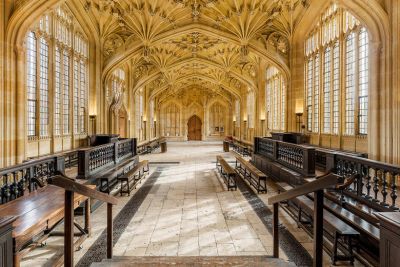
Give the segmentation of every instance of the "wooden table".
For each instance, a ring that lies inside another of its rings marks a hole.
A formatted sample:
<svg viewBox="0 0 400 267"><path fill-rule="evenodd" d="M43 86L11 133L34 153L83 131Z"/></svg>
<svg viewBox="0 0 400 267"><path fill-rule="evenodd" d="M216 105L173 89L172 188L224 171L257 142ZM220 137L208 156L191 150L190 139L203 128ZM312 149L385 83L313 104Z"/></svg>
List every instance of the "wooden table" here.
<svg viewBox="0 0 400 267"><path fill-rule="evenodd" d="M64 199L65 191L61 188L51 185L40 188L36 191L0 206L0 217L7 216L13 216L17 217L13 224L12 237L14 241L14 266L19 266L20 261L23 256L47 238L57 225L61 222L64 217ZM89 198L75 193L74 202L74 209L85 203L85 225L83 229L76 225L81 231L82 235L77 242L75 246L79 246L90 233L90 202ZM94 188L94 186L89 187Z"/></svg>

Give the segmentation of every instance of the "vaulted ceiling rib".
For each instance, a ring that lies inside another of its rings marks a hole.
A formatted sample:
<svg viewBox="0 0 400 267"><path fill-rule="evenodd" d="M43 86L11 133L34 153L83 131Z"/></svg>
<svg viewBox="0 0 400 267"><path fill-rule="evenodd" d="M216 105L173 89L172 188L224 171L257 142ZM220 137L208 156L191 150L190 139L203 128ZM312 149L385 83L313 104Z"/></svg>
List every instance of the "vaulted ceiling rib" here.
<svg viewBox="0 0 400 267"><path fill-rule="evenodd" d="M106 67L106 72L127 64L133 74L133 88L148 86L159 95L172 93L160 88L172 88L176 96L183 89L187 90L188 86L176 82L182 77L192 76L211 80L213 84L224 88L223 92L229 98L238 95L242 91L255 86L258 76L265 72L259 69L261 59L282 67L287 67L286 63L290 48L291 33L308 5L308 0L80 0L90 16L96 18L101 36ZM159 85L154 84L158 79Z"/></svg>

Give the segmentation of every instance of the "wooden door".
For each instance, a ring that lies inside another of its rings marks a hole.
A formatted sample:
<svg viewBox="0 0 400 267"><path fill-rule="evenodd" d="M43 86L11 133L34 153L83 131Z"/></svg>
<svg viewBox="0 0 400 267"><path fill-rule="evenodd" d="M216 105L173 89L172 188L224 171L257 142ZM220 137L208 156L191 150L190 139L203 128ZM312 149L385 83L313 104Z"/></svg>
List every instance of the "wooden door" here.
<svg viewBox="0 0 400 267"><path fill-rule="evenodd" d="M194 140L200 141L202 136L202 123L199 117L195 115L191 117L188 122L188 139L189 141Z"/></svg>

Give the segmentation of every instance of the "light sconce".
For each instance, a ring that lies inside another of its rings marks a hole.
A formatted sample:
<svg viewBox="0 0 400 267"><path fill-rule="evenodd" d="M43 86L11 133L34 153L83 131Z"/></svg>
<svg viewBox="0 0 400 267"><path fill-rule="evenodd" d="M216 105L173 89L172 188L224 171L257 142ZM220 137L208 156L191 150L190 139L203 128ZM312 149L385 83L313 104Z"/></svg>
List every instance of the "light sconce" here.
<svg viewBox="0 0 400 267"><path fill-rule="evenodd" d="M303 104L303 100L301 99L297 99L295 105L296 123L297 127L297 131L300 132L302 123L303 108L304 110Z"/></svg>
<svg viewBox="0 0 400 267"><path fill-rule="evenodd" d="M303 113L303 100L301 99L297 99L295 105L295 114L299 116L301 116Z"/></svg>
<svg viewBox="0 0 400 267"><path fill-rule="evenodd" d="M261 113L260 118L261 121L265 121L266 119L266 118L265 114Z"/></svg>

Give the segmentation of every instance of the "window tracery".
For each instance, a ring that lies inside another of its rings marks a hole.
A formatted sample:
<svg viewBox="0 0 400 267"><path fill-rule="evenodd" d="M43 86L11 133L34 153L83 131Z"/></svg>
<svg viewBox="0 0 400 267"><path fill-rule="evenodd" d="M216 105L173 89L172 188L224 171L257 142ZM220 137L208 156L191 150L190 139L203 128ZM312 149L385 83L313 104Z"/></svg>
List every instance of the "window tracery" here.
<svg viewBox="0 0 400 267"><path fill-rule="evenodd" d="M180 131L179 127L180 123L180 109L178 105L174 103L171 103L165 107L164 112L164 135L169 137L178 136L180 135Z"/></svg>
<svg viewBox="0 0 400 267"><path fill-rule="evenodd" d="M309 35L305 43L305 82L307 125L307 130L311 132L338 135L342 133L346 135L366 135L368 126L368 111L369 65L368 30L352 14L333 3L321 16L317 26Z"/></svg>
<svg viewBox="0 0 400 267"><path fill-rule="evenodd" d="M73 126L74 134L81 134L86 133L86 125L88 92L88 44L74 18L65 6L60 6L53 11L43 16L28 32L26 38L26 74L27 114L27 134L30 139L39 137L64 136L71 134L70 126ZM54 76L54 82L50 83L49 76ZM51 109L50 104L55 105ZM72 43L73 38L77 41ZM73 100L69 99L72 94Z"/></svg>
<svg viewBox="0 0 400 267"><path fill-rule="evenodd" d="M267 69L266 76L266 110L268 122L268 128L271 130L283 131L286 127L286 85L283 76L279 70L272 66Z"/></svg>
<svg viewBox="0 0 400 267"><path fill-rule="evenodd" d="M210 107L209 118L209 130L210 134L219 134L225 131L225 125L226 111L225 113L226 108L223 107L220 103L216 102Z"/></svg>
<svg viewBox="0 0 400 267"><path fill-rule="evenodd" d="M135 94L135 121L136 131L136 135L139 141L145 140L144 131L144 92L143 88L140 88Z"/></svg>
<svg viewBox="0 0 400 267"><path fill-rule="evenodd" d="M254 109L255 103L254 92L251 90L250 89L247 95L247 114L248 128L254 128Z"/></svg>

